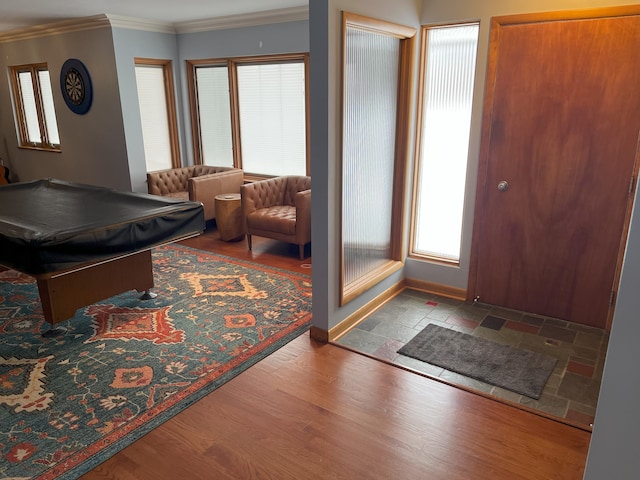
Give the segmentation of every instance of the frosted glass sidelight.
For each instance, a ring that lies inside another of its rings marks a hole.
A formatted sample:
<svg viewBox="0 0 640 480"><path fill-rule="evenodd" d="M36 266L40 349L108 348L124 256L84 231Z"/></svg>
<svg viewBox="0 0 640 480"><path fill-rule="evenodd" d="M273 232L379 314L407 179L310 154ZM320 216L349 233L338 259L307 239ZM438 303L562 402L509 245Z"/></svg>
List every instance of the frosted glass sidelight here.
<svg viewBox="0 0 640 480"><path fill-rule="evenodd" d="M422 124L418 168L416 210L414 214L414 238L413 253L455 262L459 262L467 164L479 25L475 23L454 26L428 27L422 33L427 35L426 48L427 48L423 91Z"/></svg>
<svg viewBox="0 0 640 480"><path fill-rule="evenodd" d="M400 40L396 37L379 34L347 26L344 74L344 104L342 168L342 202L343 279L345 287L388 262L391 257L391 232L393 200L397 104L399 76Z"/></svg>

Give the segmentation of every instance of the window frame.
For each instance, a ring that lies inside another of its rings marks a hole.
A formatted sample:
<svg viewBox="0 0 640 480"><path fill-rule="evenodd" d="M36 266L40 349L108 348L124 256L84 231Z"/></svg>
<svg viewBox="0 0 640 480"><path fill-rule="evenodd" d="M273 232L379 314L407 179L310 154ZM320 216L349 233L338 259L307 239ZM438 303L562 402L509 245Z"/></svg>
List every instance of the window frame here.
<svg viewBox="0 0 640 480"><path fill-rule="evenodd" d="M18 147L28 149L57 152L61 152L61 143L52 143L49 139L47 124L47 120L44 107L39 72L46 71L51 79L48 66L46 62L18 65L9 67L14 104L16 125L19 143ZM33 142L29 141L26 115L23 94L19 78L20 73L30 72L31 77L35 106L40 134L41 142ZM56 129L58 130L56 114Z"/></svg>
<svg viewBox="0 0 640 480"><path fill-rule="evenodd" d="M198 105L198 94L196 76L196 68L227 66L229 79L230 115L233 155L233 167L243 169L242 157L239 100L237 77L237 67L243 65L275 64L284 63L297 63L302 62L304 66L305 86L305 174L310 176L310 116L309 107L310 103L309 86L309 53L294 53L211 59L186 60L189 98L192 140L195 165L203 165L200 119ZM245 172L245 180L249 181L269 178L272 176L255 172Z"/></svg>
<svg viewBox="0 0 640 480"><path fill-rule="evenodd" d="M344 199L341 195L340 220L340 306L347 304L403 267L405 259L404 240L404 223L406 180L406 174L410 158L411 132L411 102L414 85L414 69L413 62L417 29L344 11L342 21L342 63L341 96L342 100L341 137L341 161L344 162L345 140L343 132L345 119L346 53L347 30L349 27L397 38L400 42L398 65L398 84L395 132L395 148L393 162L393 180L390 246L390 254L386 261L348 284L345 284L345 248L343 227L344 223ZM343 189L344 181L342 177L344 170L344 163L341 167L341 193Z"/></svg>
<svg viewBox="0 0 640 480"><path fill-rule="evenodd" d="M163 72L163 76L168 125L169 133L168 131L171 153L171 168L181 168L181 157L180 153L175 94L173 75L172 60L138 57L134 57L134 69L139 66L142 67L161 67Z"/></svg>

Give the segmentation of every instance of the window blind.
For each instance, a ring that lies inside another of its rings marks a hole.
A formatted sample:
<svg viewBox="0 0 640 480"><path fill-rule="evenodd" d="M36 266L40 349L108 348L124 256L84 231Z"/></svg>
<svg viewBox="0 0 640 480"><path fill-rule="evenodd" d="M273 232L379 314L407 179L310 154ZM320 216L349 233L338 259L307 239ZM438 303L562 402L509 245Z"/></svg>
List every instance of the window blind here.
<svg viewBox="0 0 640 480"><path fill-rule="evenodd" d="M39 124L35 97L34 93L32 76L30 71L25 71L18 74L21 95L28 143L41 143L42 141Z"/></svg>
<svg viewBox="0 0 640 480"><path fill-rule="evenodd" d="M46 127L46 130L49 143L53 145L59 145L60 142L54 105L50 79L50 75L48 70L39 70L38 72L42 101Z"/></svg>
<svg viewBox="0 0 640 480"><path fill-rule="evenodd" d="M238 65L237 69L241 140L243 170L250 172L271 175L306 175L306 167L305 77L303 61L289 63L274 63Z"/></svg>
<svg viewBox="0 0 640 480"><path fill-rule="evenodd" d="M146 165L147 171L151 171L172 168L172 155L164 77L164 71L163 66L147 65L136 65L135 70L142 129Z"/></svg>
<svg viewBox="0 0 640 480"><path fill-rule="evenodd" d="M197 67L195 71L197 90L197 98L201 137L201 153L204 164L218 166L233 166L233 151L229 87L228 66L217 66Z"/></svg>

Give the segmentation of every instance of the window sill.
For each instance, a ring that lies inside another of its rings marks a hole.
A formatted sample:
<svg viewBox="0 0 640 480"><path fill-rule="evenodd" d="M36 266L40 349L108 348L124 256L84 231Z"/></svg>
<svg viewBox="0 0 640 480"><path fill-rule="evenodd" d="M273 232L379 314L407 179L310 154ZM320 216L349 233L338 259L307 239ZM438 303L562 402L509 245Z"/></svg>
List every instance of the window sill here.
<svg viewBox="0 0 640 480"><path fill-rule="evenodd" d="M58 145L58 147L52 147L40 145L19 145L18 148L23 149L29 150L44 151L57 153L61 153L61 149Z"/></svg>

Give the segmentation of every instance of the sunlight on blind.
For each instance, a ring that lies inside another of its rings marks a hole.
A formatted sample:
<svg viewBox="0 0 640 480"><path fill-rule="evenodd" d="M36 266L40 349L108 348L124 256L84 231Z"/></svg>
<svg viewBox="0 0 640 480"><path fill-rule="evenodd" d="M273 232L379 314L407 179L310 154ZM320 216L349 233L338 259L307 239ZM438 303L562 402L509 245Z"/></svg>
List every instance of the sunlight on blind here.
<svg viewBox="0 0 640 480"><path fill-rule="evenodd" d="M306 175L306 129L305 96L305 72L304 62L270 63L237 66L242 158L243 169L248 172L272 175Z"/></svg>
<svg viewBox="0 0 640 480"><path fill-rule="evenodd" d="M28 142L35 143L41 143L42 139L38 120L38 116L35 97L34 93L32 76L30 71L18 73L19 81L26 127L27 138Z"/></svg>
<svg viewBox="0 0 640 480"><path fill-rule="evenodd" d="M344 99L342 207L343 272L345 286L359 279L390 259L393 191L400 40L396 38L347 27L344 83Z"/></svg>
<svg viewBox="0 0 640 480"><path fill-rule="evenodd" d="M197 90L197 99L201 137L201 150L203 163L207 165L233 167L233 154L228 71L228 66L224 66L217 66L197 67L195 71Z"/></svg>
<svg viewBox="0 0 640 480"><path fill-rule="evenodd" d="M172 156L168 114L164 78L164 66L136 65L135 69L140 112L142 126L145 157L147 171L151 171L172 168Z"/></svg>
<svg viewBox="0 0 640 480"><path fill-rule="evenodd" d="M416 253L455 261L459 260L461 239L465 187L478 36L479 24L466 25L427 28L427 57L425 77L420 159L415 221L415 242L413 250Z"/></svg>
<svg viewBox="0 0 640 480"><path fill-rule="evenodd" d="M49 72L48 70L39 70L38 72L44 113L48 139L51 144L59 146L60 142L54 105Z"/></svg>

